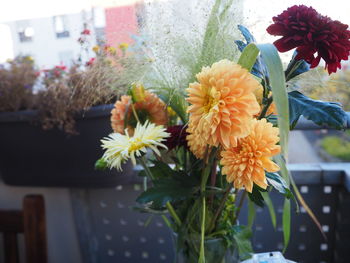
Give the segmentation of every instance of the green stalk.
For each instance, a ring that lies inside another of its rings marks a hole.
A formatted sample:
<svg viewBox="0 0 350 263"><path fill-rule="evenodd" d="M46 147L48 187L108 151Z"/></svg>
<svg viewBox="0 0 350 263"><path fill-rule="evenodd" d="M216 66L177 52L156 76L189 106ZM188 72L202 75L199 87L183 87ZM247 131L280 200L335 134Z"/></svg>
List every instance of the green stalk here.
<svg viewBox="0 0 350 263"><path fill-rule="evenodd" d="M205 249L204 245L205 237L205 226L206 208L206 203L205 196L203 196L202 199L202 215L201 232L201 241L200 250L200 254L199 258L198 263L205 263Z"/></svg>
<svg viewBox="0 0 350 263"><path fill-rule="evenodd" d="M167 202L166 205L167 208L169 213L173 218L178 225L181 226L181 224L182 224L180 219L176 213L173 207L170 203L171 202ZM154 180L152 173L148 167L144 158L144 156L142 156L139 160L145 171L148 176L153 180ZM167 226L171 228L171 225L167 218L163 215L162 216L162 217L165 222Z"/></svg>
<svg viewBox="0 0 350 263"><path fill-rule="evenodd" d="M152 180L153 182L154 178L153 175L146 163L145 157L143 156L140 159L139 158L140 162L144 169L146 173Z"/></svg>
<svg viewBox="0 0 350 263"><path fill-rule="evenodd" d="M139 122L140 124L140 120L139 119L136 111L133 103L132 102L131 106L133 113L134 116L138 123Z"/></svg>
<svg viewBox="0 0 350 263"><path fill-rule="evenodd" d="M180 219L174 209L170 202L168 201L166 204L166 206L169 212L174 219L177 225L180 226L182 225L182 223Z"/></svg>

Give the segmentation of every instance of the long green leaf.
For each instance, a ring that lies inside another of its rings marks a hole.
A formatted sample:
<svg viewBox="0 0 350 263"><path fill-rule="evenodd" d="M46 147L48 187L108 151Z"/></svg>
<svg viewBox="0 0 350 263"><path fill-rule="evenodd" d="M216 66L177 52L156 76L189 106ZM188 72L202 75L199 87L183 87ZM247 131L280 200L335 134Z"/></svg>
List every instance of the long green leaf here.
<svg viewBox="0 0 350 263"><path fill-rule="evenodd" d="M259 50L255 44L251 43L252 44L247 45L242 52L242 53L238 61L238 64L245 68L250 72L254 65L259 54Z"/></svg>
<svg viewBox="0 0 350 263"><path fill-rule="evenodd" d="M290 186L290 178L291 176L288 170L284 159L281 155L278 155L274 157L275 162L276 161L280 168L280 173L285 181L288 187Z"/></svg>
<svg viewBox="0 0 350 263"><path fill-rule="evenodd" d="M248 227L251 228L252 228L252 226L254 222L256 214L255 206L254 202L252 202L249 198L248 201Z"/></svg>
<svg viewBox="0 0 350 263"><path fill-rule="evenodd" d="M289 125L289 111L288 98L286 88L285 77L282 64L277 50L274 45L270 44L261 44L257 45L260 50L263 60L266 65L268 71L270 84L273 95L274 102L276 106L278 115L278 125L280 132L280 143L282 150L283 155L287 160L288 147Z"/></svg>
<svg viewBox="0 0 350 263"><path fill-rule="evenodd" d="M313 212L307 204L303 198L301 194L298 189L297 185L295 183L293 178L291 176L291 183L294 191L297 197L297 198L306 211L310 217L314 222L320 231L326 241L327 239L327 238L322 228L320 223L317 218Z"/></svg>
<svg viewBox="0 0 350 263"><path fill-rule="evenodd" d="M271 219L272 224L275 230L276 228L276 215L274 207L271 199L268 193L269 192L262 192L262 196L264 197L265 204L266 204L269 210L269 212Z"/></svg>
<svg viewBox="0 0 350 263"><path fill-rule="evenodd" d="M284 253L289 243L290 237L291 218L291 207L290 200L286 199L285 199L284 203L283 212L283 216L282 221L283 227L284 245L284 249L283 251Z"/></svg>

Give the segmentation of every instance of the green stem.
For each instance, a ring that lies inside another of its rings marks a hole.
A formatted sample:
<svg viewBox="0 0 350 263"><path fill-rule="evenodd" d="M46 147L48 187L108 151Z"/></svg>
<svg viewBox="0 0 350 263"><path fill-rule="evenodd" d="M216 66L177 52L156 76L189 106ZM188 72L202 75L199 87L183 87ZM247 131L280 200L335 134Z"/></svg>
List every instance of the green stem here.
<svg viewBox="0 0 350 263"><path fill-rule="evenodd" d="M146 163L145 157L143 155L140 159L139 157L140 162L144 169L146 173L152 180L153 182L154 178L153 175Z"/></svg>
<svg viewBox="0 0 350 263"><path fill-rule="evenodd" d="M167 202L166 205L167 208L169 213L174 219L176 223L180 226L182 224L180 219L176 213L173 207L170 203L171 202ZM153 180L154 180L154 178L151 171L149 169L143 156L139 159L141 164L143 167L147 175ZM162 217L165 222L167 225L167 226L171 228L171 225L167 218L163 215Z"/></svg>
<svg viewBox="0 0 350 263"><path fill-rule="evenodd" d="M131 106L133 113L134 116L138 123L139 122L140 124L140 120L139 119L136 111L133 103L132 102Z"/></svg>
<svg viewBox="0 0 350 263"><path fill-rule="evenodd" d="M218 218L224 208L224 206L233 186L231 183L230 185L227 189L224 195L224 196L221 201L217 210L212 220L210 225L210 229L215 229L215 228L217 221Z"/></svg>
<svg viewBox="0 0 350 263"><path fill-rule="evenodd" d="M267 100L267 102L264 107L259 116L258 119L259 120L265 117L266 114L268 109L272 103L273 102L273 98L271 97L270 96Z"/></svg>
<svg viewBox="0 0 350 263"><path fill-rule="evenodd" d="M170 222L166 216L164 215L161 216L167 226L172 229L172 226Z"/></svg>
<svg viewBox="0 0 350 263"><path fill-rule="evenodd" d="M205 249L204 245L205 237L205 227L206 209L206 203L205 196L203 196L202 199L202 215L201 232L201 239L200 254L198 262L201 263L205 263Z"/></svg>
<svg viewBox="0 0 350 263"><path fill-rule="evenodd" d="M240 212L244 202L244 200L247 194L247 191L244 190L243 194L241 196L237 210L237 211L236 215L234 219L234 222L235 224L240 214Z"/></svg>
<svg viewBox="0 0 350 263"><path fill-rule="evenodd" d="M182 223L180 219L174 209L170 202L168 201L166 204L166 206L169 212L175 221L178 226L181 226L182 224Z"/></svg>

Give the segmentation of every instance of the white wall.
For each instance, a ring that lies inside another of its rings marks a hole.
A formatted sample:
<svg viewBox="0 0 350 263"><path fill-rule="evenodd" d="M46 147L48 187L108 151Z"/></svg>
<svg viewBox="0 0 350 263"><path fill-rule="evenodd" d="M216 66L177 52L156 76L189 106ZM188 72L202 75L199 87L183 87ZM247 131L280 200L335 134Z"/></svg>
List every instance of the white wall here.
<svg viewBox="0 0 350 263"><path fill-rule="evenodd" d="M43 194L45 201L47 227L47 231L48 251L49 263L81 263L80 251L73 218L71 203L68 189L61 188L27 187L15 187L6 185L0 180L0 209L21 209L23 197L28 194ZM4 248L0 245L0 255L4 254L1 250ZM4 263L2 258L0 257L0 263Z"/></svg>
<svg viewBox="0 0 350 263"><path fill-rule="evenodd" d="M60 64L61 60L59 56L60 52L72 52L72 59L77 59L81 53L83 53L85 60L94 55L90 47L88 56L84 51L82 52L81 46L77 41L83 28L83 24L87 21L84 17L83 13L78 13L76 14L72 14L66 15L67 19L67 25L70 35L68 38L57 38L54 28L54 22L53 17L49 17L20 21L15 21L7 22L11 29L14 52L15 56L20 54L25 55L31 55L34 59L37 65L38 65L42 68L49 68ZM18 23L24 22L34 29L34 33L33 40L29 42L20 42L18 34ZM95 38L90 37L91 47L96 44Z"/></svg>

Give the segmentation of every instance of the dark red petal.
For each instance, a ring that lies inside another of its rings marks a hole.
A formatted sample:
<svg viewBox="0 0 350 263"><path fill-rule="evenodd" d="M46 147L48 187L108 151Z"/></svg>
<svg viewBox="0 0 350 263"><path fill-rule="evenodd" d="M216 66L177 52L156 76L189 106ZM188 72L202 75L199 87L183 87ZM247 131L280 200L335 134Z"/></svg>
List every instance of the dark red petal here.
<svg viewBox="0 0 350 263"><path fill-rule="evenodd" d="M292 40L286 41L289 37L282 37L274 42L274 44L278 50L278 51L283 52L289 51L290 50L296 47L297 47L296 41Z"/></svg>
<svg viewBox="0 0 350 263"><path fill-rule="evenodd" d="M273 24L271 25L266 29L269 34L278 36L279 35L283 35L287 33L288 33L288 31L284 25L280 24Z"/></svg>

